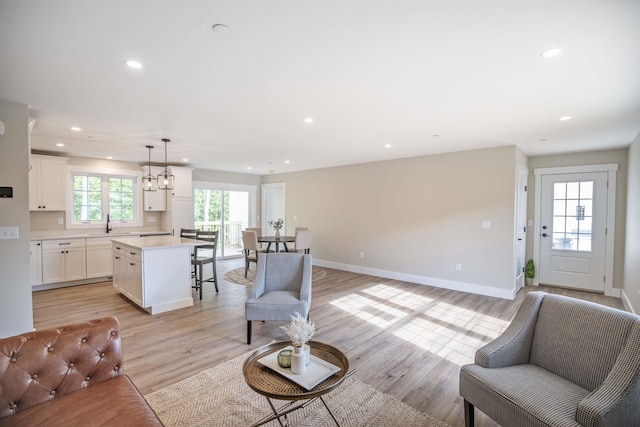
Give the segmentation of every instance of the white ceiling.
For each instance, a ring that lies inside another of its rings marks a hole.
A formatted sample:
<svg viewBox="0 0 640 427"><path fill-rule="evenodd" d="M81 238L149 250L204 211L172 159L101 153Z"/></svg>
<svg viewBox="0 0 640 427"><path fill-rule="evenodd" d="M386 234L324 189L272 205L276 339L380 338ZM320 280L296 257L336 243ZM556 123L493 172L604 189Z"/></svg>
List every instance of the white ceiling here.
<svg viewBox="0 0 640 427"><path fill-rule="evenodd" d="M36 120L32 148L76 156L147 162L146 144L154 144L153 163L163 163L162 138L169 138L169 162L175 164L188 157L188 165L199 168L266 174L504 145L518 145L528 156L627 147L640 130L640 1L208 1L61 1L1 0L0 5L0 99L28 104ZM144 63L144 70L134 72L122 63L132 57ZM553 59L542 58L540 52L558 46L564 53ZM212 24L228 25L229 32L213 32ZM568 122L557 121L564 114L574 117ZM315 119L312 124L303 123L306 116ZM75 124L84 131L70 131Z"/></svg>

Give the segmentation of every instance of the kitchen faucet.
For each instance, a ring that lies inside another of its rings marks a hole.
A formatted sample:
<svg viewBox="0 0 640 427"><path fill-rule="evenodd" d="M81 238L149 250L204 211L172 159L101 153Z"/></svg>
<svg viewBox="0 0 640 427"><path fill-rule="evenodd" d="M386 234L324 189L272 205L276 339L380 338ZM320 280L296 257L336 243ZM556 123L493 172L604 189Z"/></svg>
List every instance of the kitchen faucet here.
<svg viewBox="0 0 640 427"><path fill-rule="evenodd" d="M110 216L111 215L107 214L106 221L106 233L110 233L108 232L112 231L112 227L111 229L109 225L110 223Z"/></svg>

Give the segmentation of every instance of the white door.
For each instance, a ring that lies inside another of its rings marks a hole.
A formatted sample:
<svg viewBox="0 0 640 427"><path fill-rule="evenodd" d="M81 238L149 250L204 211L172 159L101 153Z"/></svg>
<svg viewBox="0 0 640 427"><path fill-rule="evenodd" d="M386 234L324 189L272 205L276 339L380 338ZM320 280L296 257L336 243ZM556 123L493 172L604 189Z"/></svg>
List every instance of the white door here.
<svg viewBox="0 0 640 427"><path fill-rule="evenodd" d="M567 174L545 175L541 178L539 283L603 292L605 288L607 213L607 172L588 172Z"/></svg>
<svg viewBox="0 0 640 427"><path fill-rule="evenodd" d="M262 234L266 236L271 236L275 234L273 228L269 225L269 221L280 219L285 220L285 225L281 232L284 236L286 232L286 183L282 182L283 183L262 184L262 192L261 205L262 219L261 224L262 230Z"/></svg>

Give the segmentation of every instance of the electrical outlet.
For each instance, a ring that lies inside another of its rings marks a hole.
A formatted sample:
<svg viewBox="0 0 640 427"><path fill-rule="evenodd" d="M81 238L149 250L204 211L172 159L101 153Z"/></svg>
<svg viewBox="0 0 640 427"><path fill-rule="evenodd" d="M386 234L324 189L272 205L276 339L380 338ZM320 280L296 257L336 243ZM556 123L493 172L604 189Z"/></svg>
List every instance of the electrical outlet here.
<svg viewBox="0 0 640 427"><path fill-rule="evenodd" d="M293 221L297 221L298 219L297 215L294 215L293 217Z"/></svg>
<svg viewBox="0 0 640 427"><path fill-rule="evenodd" d="M19 228L17 227L0 227L0 240L6 240L19 239Z"/></svg>
<svg viewBox="0 0 640 427"><path fill-rule="evenodd" d="M360 251L359 253L359 257L362 259L364 259L365 256L364 251Z"/></svg>
<svg viewBox="0 0 640 427"><path fill-rule="evenodd" d="M460 263L456 263L455 266L456 271L462 271L462 264Z"/></svg>
<svg viewBox="0 0 640 427"><path fill-rule="evenodd" d="M148 222L151 223L155 223L156 221L156 217L154 216L149 216L148 218Z"/></svg>
<svg viewBox="0 0 640 427"><path fill-rule="evenodd" d="M62 225L64 224L64 220L63 217L58 217L57 219L57 223L58 225Z"/></svg>

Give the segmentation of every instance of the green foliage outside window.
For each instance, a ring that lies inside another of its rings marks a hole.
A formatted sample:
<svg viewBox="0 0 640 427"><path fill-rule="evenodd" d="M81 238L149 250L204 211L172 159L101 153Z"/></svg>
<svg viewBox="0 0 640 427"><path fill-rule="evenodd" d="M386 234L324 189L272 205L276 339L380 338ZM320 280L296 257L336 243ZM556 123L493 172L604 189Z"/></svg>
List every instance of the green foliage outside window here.
<svg viewBox="0 0 640 427"><path fill-rule="evenodd" d="M122 221L131 221L135 219L134 199L135 183L133 178L117 177L110 177L83 175L73 175L73 216L74 221L83 222L98 222L103 221L103 201L103 183L103 179L106 184L108 189L108 210L111 220Z"/></svg>

